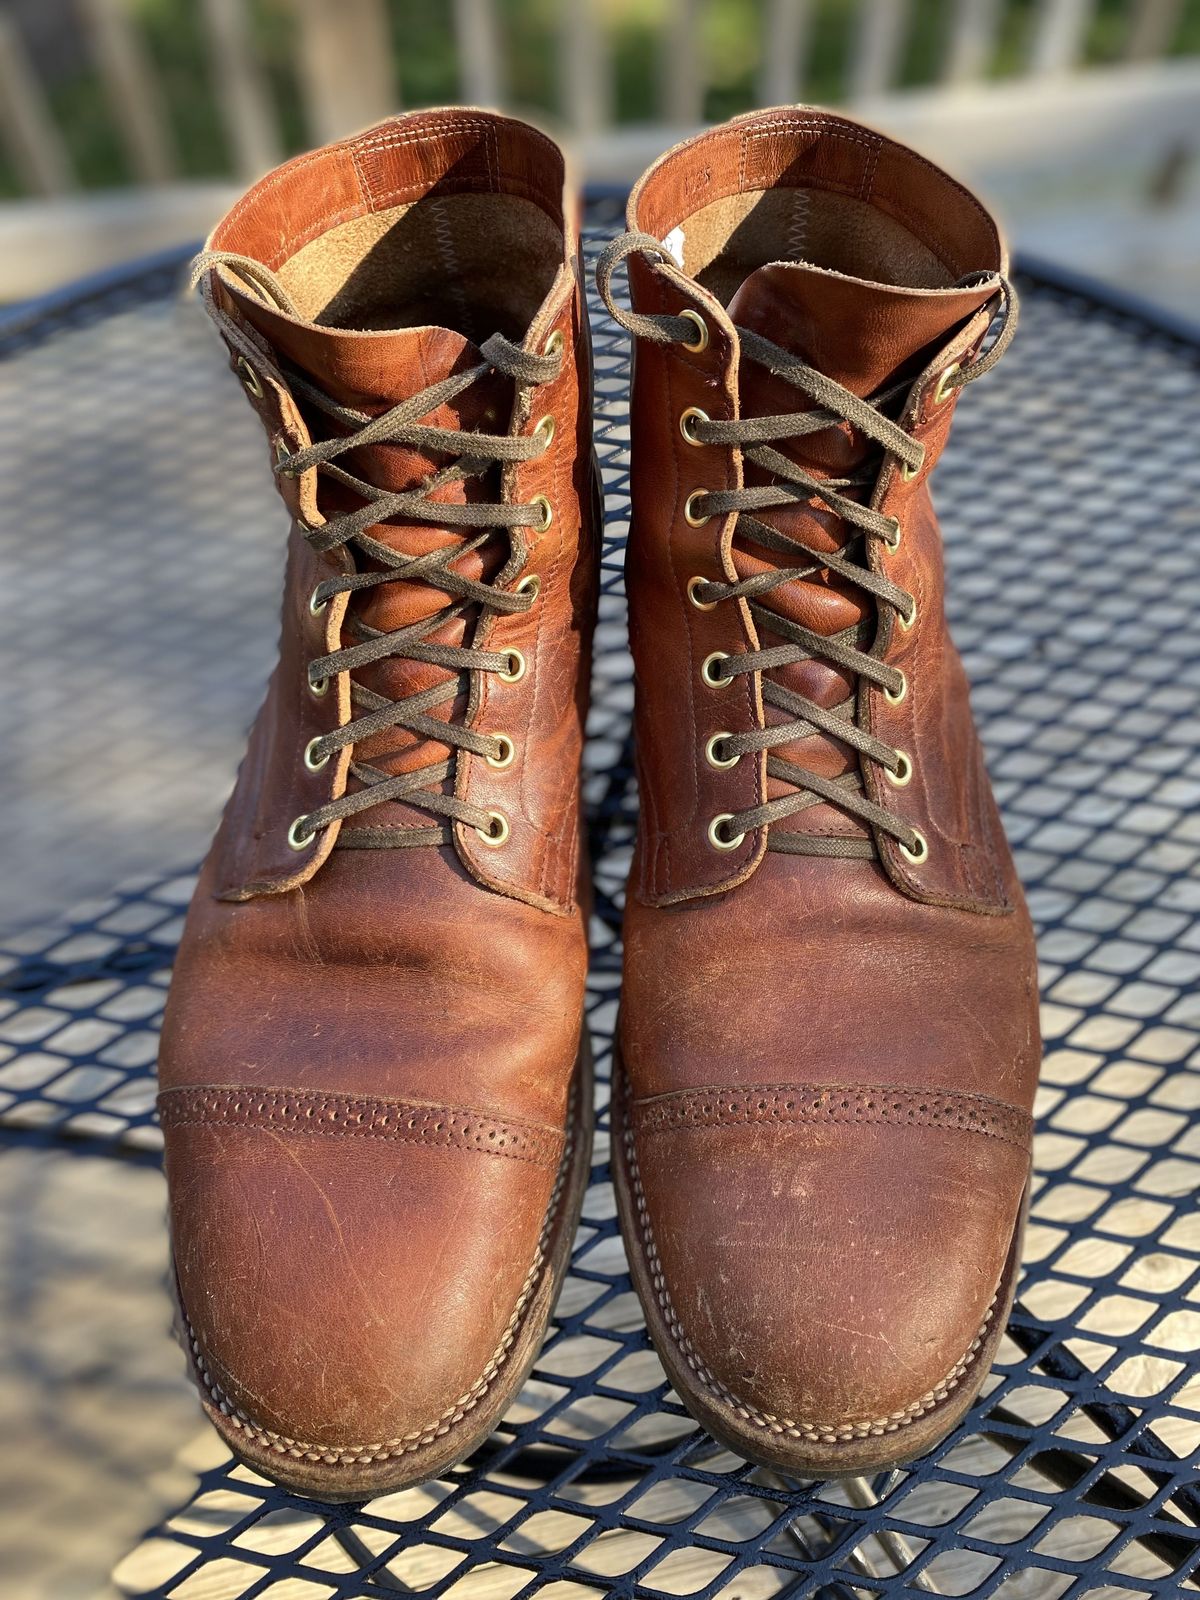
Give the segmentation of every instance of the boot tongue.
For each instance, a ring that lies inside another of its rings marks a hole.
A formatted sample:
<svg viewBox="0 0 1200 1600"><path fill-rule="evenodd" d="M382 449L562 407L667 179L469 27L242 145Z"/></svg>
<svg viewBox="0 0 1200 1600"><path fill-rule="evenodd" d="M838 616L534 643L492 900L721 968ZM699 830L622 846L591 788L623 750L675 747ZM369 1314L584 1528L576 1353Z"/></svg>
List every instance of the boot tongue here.
<svg viewBox="0 0 1200 1600"><path fill-rule="evenodd" d="M987 286L936 290L900 287L853 278L802 263L774 263L757 268L742 282L728 308L733 322L768 338L863 398L908 375L914 376L954 328L983 306L994 289Z"/></svg>
<svg viewBox="0 0 1200 1600"><path fill-rule="evenodd" d="M727 308L734 325L758 333L864 399L916 375L958 326L986 302L991 288L928 290L873 283L801 263L773 263L755 269L741 284ZM873 603L862 590L826 570L768 592L759 604L822 635L860 627L869 630ZM775 448L821 476L849 476L875 447L845 425L791 441L779 441ZM758 518L816 551L836 551L846 543L846 524L816 502L757 513ZM740 410L743 417L802 411L811 407L803 392L749 359L739 365ZM781 685L829 709L855 693L855 676L819 660L806 660L770 673ZM855 752L823 736L817 734L774 753L830 779L856 768ZM819 803L773 825L791 831L863 833L860 827L835 808ZM746 578L787 563L785 557L761 549L738 533L731 553L739 577ZM747 461L744 481L753 486L771 481L768 474ZM760 627L760 644L765 648L787 641ZM791 787L769 777L771 798ZM790 721L783 712L768 707L768 722ZM868 649L870 637L857 641Z"/></svg>
<svg viewBox="0 0 1200 1600"><path fill-rule="evenodd" d="M469 338L447 327L425 326L362 332L329 327L284 315L248 293L234 289L239 309L286 363L296 368L333 400L370 415L379 414L441 380L483 364L482 352ZM511 405L510 384L490 371L462 391L454 400L419 420L431 426L499 432L507 427ZM338 458L339 463L377 487L392 490L406 489L446 464L446 459L398 445L377 445ZM336 423L297 397L315 438L324 438L342 430ZM322 482L322 506L330 484Z"/></svg>
<svg viewBox="0 0 1200 1600"><path fill-rule="evenodd" d="M280 314L251 294L234 291L241 311L281 357L333 400L374 417L448 377L480 366L485 361L478 347L461 333L445 327L429 326L362 332L323 326ZM426 583L404 581L375 586L352 597L342 642L345 647L358 641L355 624L386 632L409 626L451 604L455 598ZM456 431L508 432L514 401L512 382L489 369L452 399L418 419L422 425ZM336 464L377 488L394 492L413 488L457 458L400 444L373 444L336 457ZM446 760L449 747L393 728L355 745L355 759L394 774ZM451 679L453 674L427 663L392 658L356 671L355 681L395 701ZM372 525L368 535L402 554L417 556L476 537L480 530L439 528L435 523L415 522ZM449 503L499 499L500 466L489 472L438 488L432 498ZM507 553L501 538L456 559L453 569L469 578L486 581L497 573ZM327 519L359 505L360 499L326 473L319 474L319 507ZM475 620L473 607L426 636L425 642L456 647L469 643ZM424 824L429 818L388 802L355 820L367 826ZM299 394L296 399L316 441L347 431ZM466 706L461 687L459 697L429 712L444 719L461 716ZM355 560L360 570L373 565L359 552Z"/></svg>

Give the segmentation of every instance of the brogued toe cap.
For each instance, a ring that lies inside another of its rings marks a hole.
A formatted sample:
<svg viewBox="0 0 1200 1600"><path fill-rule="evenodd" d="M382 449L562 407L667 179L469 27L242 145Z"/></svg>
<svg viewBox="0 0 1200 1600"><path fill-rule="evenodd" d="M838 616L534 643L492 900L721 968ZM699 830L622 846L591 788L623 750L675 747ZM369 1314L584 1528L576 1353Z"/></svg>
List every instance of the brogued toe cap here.
<svg viewBox="0 0 1200 1600"><path fill-rule="evenodd" d="M782 1460L792 1440L800 1456L828 1466L819 1449L904 1429L982 1375L986 1345L1004 1313L1004 1288L1029 1170L1030 1122L1025 1112L985 1096L865 1086L777 1085L757 1089L683 1091L636 1102L627 1108L622 1156L638 1257L659 1346L703 1421L727 1415L750 1437L758 1429Z"/></svg>
<svg viewBox="0 0 1200 1600"><path fill-rule="evenodd" d="M207 1410L243 1457L294 1484L311 1464L319 1491L335 1498L339 1476L368 1483L388 1462L387 1475L484 1409L520 1341L523 1317L543 1287L549 1233L566 1171L567 1137L558 1130L449 1107L285 1090L191 1088L160 1096L170 1181L172 1236L182 1323Z"/></svg>

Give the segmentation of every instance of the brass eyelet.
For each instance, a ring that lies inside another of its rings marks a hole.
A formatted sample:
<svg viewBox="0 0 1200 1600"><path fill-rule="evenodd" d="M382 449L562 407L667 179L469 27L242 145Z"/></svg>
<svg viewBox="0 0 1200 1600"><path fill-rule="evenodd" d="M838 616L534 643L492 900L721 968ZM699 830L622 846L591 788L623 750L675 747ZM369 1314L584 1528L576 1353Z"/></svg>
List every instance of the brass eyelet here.
<svg viewBox="0 0 1200 1600"><path fill-rule="evenodd" d="M710 491L702 488L694 491L688 495L684 505L684 518L688 525L694 527L701 527L711 520L711 514L699 515L693 509L697 502L707 497Z"/></svg>
<svg viewBox="0 0 1200 1600"><path fill-rule="evenodd" d="M895 771L885 766L883 770L885 779L891 786L898 788L906 787L911 780L913 772L913 762L907 753L901 750L896 750L898 765Z"/></svg>
<svg viewBox="0 0 1200 1600"><path fill-rule="evenodd" d="M901 681L899 689L894 692L884 686L883 693L885 698L891 705L898 705L905 699L908 691L908 679L902 671L900 675Z"/></svg>
<svg viewBox="0 0 1200 1600"><path fill-rule="evenodd" d="M913 832L917 842L915 849L911 849L899 841L898 848L900 853L906 860L915 865L923 863L929 857L929 845L924 835L914 827Z"/></svg>
<svg viewBox="0 0 1200 1600"><path fill-rule="evenodd" d="M702 447L703 441L695 437L688 426L689 422L694 421L707 422L711 420L708 414L700 408L692 406L685 409L679 417L679 430L686 443L695 447Z"/></svg>
<svg viewBox="0 0 1200 1600"><path fill-rule="evenodd" d="M700 674L705 684L713 689L729 687L733 680L731 676L716 675L716 667L718 663L730 659L727 652L716 651L707 656L701 666Z"/></svg>
<svg viewBox="0 0 1200 1600"><path fill-rule="evenodd" d="M487 764L497 770L502 770L512 765L515 758L516 747L514 741L507 734L497 733L492 736L501 750L498 754L484 756Z"/></svg>
<svg viewBox="0 0 1200 1600"><path fill-rule="evenodd" d="M501 811L491 811L488 813L492 825L489 829L475 828L483 843L492 848L499 848L506 843L510 835L510 826L508 820Z"/></svg>
<svg viewBox="0 0 1200 1600"><path fill-rule="evenodd" d="M694 342L683 341L683 348L695 353L701 352L708 348L710 338L707 324L700 314L690 308L684 308L679 312L679 316L693 325L697 331L697 336Z"/></svg>
<svg viewBox="0 0 1200 1600"><path fill-rule="evenodd" d="M733 820L733 813L723 813L714 817L708 826L708 838L711 845L718 850L729 851L738 848L745 839L745 833L741 832L732 838L726 838L721 830L725 824Z"/></svg>
<svg viewBox="0 0 1200 1600"><path fill-rule="evenodd" d="M562 353L565 345L564 335L560 329L554 329L548 337L543 347L543 355L548 356L554 356Z"/></svg>
<svg viewBox="0 0 1200 1600"><path fill-rule="evenodd" d="M531 573L522 577L514 587L513 593L523 595L528 594L531 598L535 598L539 595L541 586L539 574Z"/></svg>
<svg viewBox="0 0 1200 1600"><path fill-rule="evenodd" d="M698 590L709 581L701 576L694 576L688 580L687 589L687 596L690 602L696 609L707 612L715 609L719 601L705 602L698 597Z"/></svg>
<svg viewBox="0 0 1200 1600"><path fill-rule="evenodd" d="M911 609L907 616L899 612L896 613L899 624L902 630L906 632L910 631L917 619L917 604L914 598Z"/></svg>
<svg viewBox="0 0 1200 1600"><path fill-rule="evenodd" d="M892 517L888 520L892 531L891 536L884 535L884 543L889 552L894 553L899 549L902 541L902 528L898 517Z"/></svg>
<svg viewBox="0 0 1200 1600"><path fill-rule="evenodd" d="M916 465L910 468L906 462L901 462L901 476L903 481L909 482L916 478L924 467L925 453L923 446L920 459Z"/></svg>
<svg viewBox="0 0 1200 1600"><path fill-rule="evenodd" d="M275 458L277 465L282 466L289 458L291 454L290 448L286 439L282 436L275 440L274 451Z"/></svg>
<svg viewBox="0 0 1200 1600"><path fill-rule="evenodd" d="M527 669L526 659L521 651L516 649L511 649L506 652L509 663L508 670L499 669L497 675L503 682L514 683L520 681L524 676Z"/></svg>
<svg viewBox="0 0 1200 1600"><path fill-rule="evenodd" d="M533 525L536 531L544 532L549 529L553 521L554 514L550 501L543 495L536 495L530 503L530 510L537 509L541 511L540 520Z"/></svg>
<svg viewBox="0 0 1200 1600"><path fill-rule="evenodd" d="M543 440L543 453L548 450L555 434L556 425L554 415L548 414L539 419L533 430L533 437Z"/></svg>
<svg viewBox="0 0 1200 1600"><path fill-rule="evenodd" d="M741 756L736 754L729 757L722 757L717 754L717 748L722 741L733 737L728 731L722 731L713 735L707 742L705 749L705 756L709 765L715 769L722 770L732 768L739 763Z"/></svg>
<svg viewBox="0 0 1200 1600"><path fill-rule="evenodd" d="M322 743L322 736L317 736L308 742L304 749L303 758L305 767L311 772L318 772L326 766L331 758L332 751L328 750L322 755L317 755L314 749Z"/></svg>
<svg viewBox="0 0 1200 1600"><path fill-rule="evenodd" d="M308 605L309 614L317 616L324 612L328 604L328 597L323 598L319 596L320 585L317 585L309 596Z"/></svg>
<svg viewBox="0 0 1200 1600"><path fill-rule="evenodd" d="M330 682L329 678L322 678L314 679L310 677L307 680L307 686L310 694L317 699L323 698L329 690Z"/></svg>
<svg viewBox="0 0 1200 1600"><path fill-rule="evenodd" d="M316 836L315 831L304 831L304 826L307 822L308 817L303 815L293 820L287 832L287 843L292 850L298 852L305 850L314 840Z"/></svg>
<svg viewBox="0 0 1200 1600"><path fill-rule="evenodd" d="M961 370L961 366L957 361L949 365L940 376L934 389L931 399L932 406L939 407L949 398L951 391L950 382Z"/></svg>
<svg viewBox="0 0 1200 1600"><path fill-rule="evenodd" d="M263 398L264 390L260 377L253 367L244 356L239 355L235 363L237 372L244 387L250 395L257 399Z"/></svg>

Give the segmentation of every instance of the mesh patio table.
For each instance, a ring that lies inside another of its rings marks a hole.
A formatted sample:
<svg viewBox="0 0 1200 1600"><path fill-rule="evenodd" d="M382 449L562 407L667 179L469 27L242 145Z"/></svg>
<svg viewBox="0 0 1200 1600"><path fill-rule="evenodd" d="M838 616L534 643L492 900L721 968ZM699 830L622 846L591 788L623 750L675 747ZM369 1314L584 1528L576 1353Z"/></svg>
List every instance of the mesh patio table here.
<svg viewBox="0 0 1200 1600"><path fill-rule="evenodd" d="M441 1481L359 1506L324 1507L292 1496L227 1461L117 1569L120 1586L139 1595L360 1597L395 1591L460 1600L596 1593L752 1600L934 1593L1022 1600L1187 1594L1200 1584L1200 353L1200 336L1088 285L1028 265L1021 274L1022 331L1008 359L965 398L935 489L947 539L951 621L968 666L989 761L1039 931L1046 1049L1024 1280L999 1363L963 1426L924 1460L869 1481L799 1484L730 1456L696 1428L667 1386L630 1291L608 1178L607 1085L620 965L619 908L635 819L621 561L627 525L627 338L594 306L598 447L607 492L604 580L586 780L597 891L588 1018L600 1070L599 1143L572 1268L548 1341L522 1397L483 1452ZM0 320L0 477L6 493L4 678L0 738L13 753L0 780L12 862L54 860L82 835L116 873L130 826L161 843L162 873L94 899L47 929L11 935L0 952L0 1153L30 1144L149 1165L160 1159L152 1102L156 1030L191 874L169 867L195 857L232 770L273 650L284 525L258 433L197 311L178 298L182 252L117 273ZM614 196L590 200L585 241L589 263L621 223Z"/></svg>

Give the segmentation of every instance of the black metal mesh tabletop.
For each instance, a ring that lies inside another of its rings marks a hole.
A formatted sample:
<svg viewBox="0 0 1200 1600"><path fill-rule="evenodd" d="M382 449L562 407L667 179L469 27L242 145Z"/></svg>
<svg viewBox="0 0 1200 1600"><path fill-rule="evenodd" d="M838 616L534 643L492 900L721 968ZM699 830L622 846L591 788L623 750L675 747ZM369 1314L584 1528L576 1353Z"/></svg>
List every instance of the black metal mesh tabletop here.
<svg viewBox="0 0 1200 1600"><path fill-rule="evenodd" d="M1022 330L1010 357L966 397L935 489L947 540L951 621L969 668L989 761L1039 931L1046 1058L1039 1100L1035 1192L1017 1309L997 1367L965 1425L925 1460L870 1482L793 1484L720 1451L683 1413L648 1345L618 1239L607 1165L607 1080L619 974L619 908L635 816L621 559L627 521L626 338L596 312L597 444L608 496L605 577L586 779L598 892L589 1016L601 1081L597 1156L571 1273L546 1346L522 1397L483 1453L442 1481L360 1506L323 1507L294 1497L227 1463L203 1474L194 1500L154 1530L116 1573L124 1592L167 1597L359 1597L395 1590L467 1600L597 1592L752 1600L940 1593L1020 1600L1186 1594L1200 1568L1200 611L1200 347L1182 331L1042 274L1024 273ZM163 865L196 858L232 769L273 648L283 526L258 431L194 308L179 302L175 259L0 323L0 477L6 489L3 741L14 754L0 776L14 879L44 890L83 839L98 889L150 842ZM146 878L5 943L0 963L0 1130L5 1141L156 1163L153 1086L156 1033L189 876ZM589 259L617 225L617 206L596 201L589 212Z"/></svg>

